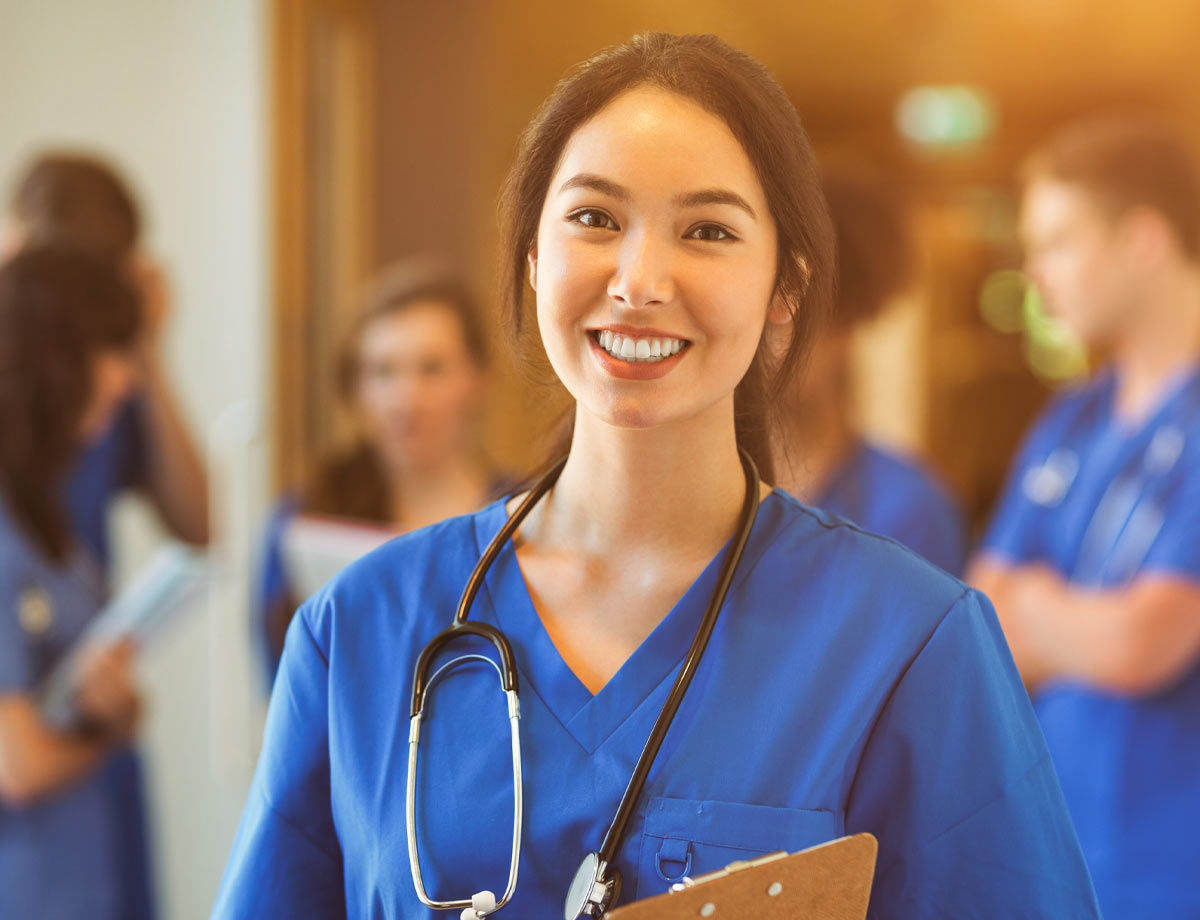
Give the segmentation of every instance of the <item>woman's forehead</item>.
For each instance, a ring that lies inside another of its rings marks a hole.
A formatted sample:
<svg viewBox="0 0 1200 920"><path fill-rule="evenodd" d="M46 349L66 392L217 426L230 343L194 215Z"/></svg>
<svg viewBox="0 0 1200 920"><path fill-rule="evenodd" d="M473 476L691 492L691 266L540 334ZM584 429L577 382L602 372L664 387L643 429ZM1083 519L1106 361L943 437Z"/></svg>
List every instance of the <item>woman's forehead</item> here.
<svg viewBox="0 0 1200 920"><path fill-rule="evenodd" d="M659 87L639 86L620 94L574 131L567 143L550 185L549 195L555 195L576 175L600 176L635 193L669 192L673 194L701 188L729 187L744 197L753 195L761 205L764 197L754 166L739 141L724 120L689 98Z"/></svg>

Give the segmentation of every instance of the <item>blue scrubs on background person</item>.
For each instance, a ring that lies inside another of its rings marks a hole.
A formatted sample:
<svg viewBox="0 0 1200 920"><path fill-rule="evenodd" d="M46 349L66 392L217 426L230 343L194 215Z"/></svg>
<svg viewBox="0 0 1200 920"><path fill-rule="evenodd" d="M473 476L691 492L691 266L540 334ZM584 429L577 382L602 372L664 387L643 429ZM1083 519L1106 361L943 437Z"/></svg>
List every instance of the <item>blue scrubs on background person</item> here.
<svg viewBox="0 0 1200 920"><path fill-rule="evenodd" d="M665 892L672 881L777 849L796 850L859 831L871 831L880 842L871 918L969 917L1097 918L1090 882L1036 721L987 599L901 547L774 491L764 502L705 656L662 747L617 860L627 901ZM271 703L262 755L214 911L214 917L435 917L414 895L404 834L410 679L420 649L451 620L464 582L507 512L502 502L400 538L354 564L305 604L292 622ZM520 874L511 909L515 917L558 917L581 855L599 845L700 620L718 572L720 555L595 697L565 664L540 621L509 542L490 571L471 617L503 629L512 643L520 673L525 819ZM426 889L434 898L468 898L483 887L503 890L511 845L512 787L507 712L492 669L482 664L451 671L429 703L418 776L418 831Z"/></svg>
<svg viewBox="0 0 1200 920"><path fill-rule="evenodd" d="M107 517L111 502L124 490L145 486L148 475L148 445L141 417L142 408L136 395L120 409L109 428L81 454L64 485L64 506L71 519L74 531L106 574L111 565ZM151 920L155 915L144 773L140 755L132 747L114 753L102 768L119 817L111 825L114 838L112 849L119 861L125 903L119 915L126 920Z"/></svg>
<svg viewBox="0 0 1200 920"><path fill-rule="evenodd" d="M814 502L817 506L853 521L869 531L893 538L952 574L961 576L966 560L967 533L963 514L947 490L915 460L862 440L854 446L850 455L836 471L822 493Z"/></svg>
<svg viewBox="0 0 1200 920"><path fill-rule="evenodd" d="M1033 429L1022 448L981 549L1016 563L1045 562L1076 586L1104 589L1120 588L1139 575L1152 572L1200 580L1200 371L1197 367L1181 378L1144 424L1131 428L1113 416L1116 376L1109 370L1087 385L1055 400ZM1068 680L1052 681L1036 689L1034 702L1105 911L1116 917L1200 917L1200 851L1195 838L1200 821L1200 666L1200 661L1174 685L1147 697L1122 696Z"/></svg>
<svg viewBox="0 0 1200 920"><path fill-rule="evenodd" d="M80 455L65 484L63 497L65 507L71 517L75 532L107 572L111 563L107 517L111 503L122 491L146 486L148 478L148 447L141 417L141 408L136 397L127 402L117 413L110 427Z"/></svg>
<svg viewBox="0 0 1200 920"><path fill-rule="evenodd" d="M863 166L827 163L822 183L837 240L837 299L830 322L814 340L804 373L796 377L783 395L782 436L776 439L777 484L804 500L857 523L869 531L891 537L956 576L962 573L966 559L967 538L965 518L953 496L921 462L870 442L854 423L856 366L853 357L855 335L905 292L913 279L916 260L912 228L899 183ZM775 349L780 352L791 340L775 331Z"/></svg>
<svg viewBox="0 0 1200 920"><path fill-rule="evenodd" d="M76 920L85 916L97 920L126 920L121 879L125 855L113 845L124 817L118 814L109 773L101 767L72 785L19 809L0 804L0 917L15 920ZM104 575L87 552L81 549L63 566L52 565L33 549L0 498L0 693L30 693L76 639L105 598Z"/></svg>

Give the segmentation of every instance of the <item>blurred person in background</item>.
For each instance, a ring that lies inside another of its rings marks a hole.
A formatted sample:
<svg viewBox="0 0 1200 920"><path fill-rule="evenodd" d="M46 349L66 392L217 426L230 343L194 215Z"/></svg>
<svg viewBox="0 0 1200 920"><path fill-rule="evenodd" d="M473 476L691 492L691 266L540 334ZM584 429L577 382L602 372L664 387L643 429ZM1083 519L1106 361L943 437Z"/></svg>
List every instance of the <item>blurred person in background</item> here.
<svg viewBox="0 0 1200 920"><path fill-rule="evenodd" d="M12 251L26 244L65 242L112 261L124 270L140 290L145 320L138 351L140 369L138 386L76 464L67 486L67 502L76 530L107 568L110 558L106 520L107 507L118 493L132 487L148 496L168 530L178 538L200 545L208 540L206 477L202 459L188 431L166 374L162 353L162 333L171 308L165 275L154 259L140 247L142 217L129 187L110 165L87 155L48 153L37 158L18 183L13 194L7 246Z"/></svg>
<svg viewBox="0 0 1200 920"><path fill-rule="evenodd" d="M481 508L507 485L482 448L480 427L489 363L487 341L478 307L464 285L439 269L413 262L395 265L375 282L341 349L337 370L338 393L353 418L356 436L352 445L320 460L311 483L280 500L268 528L258 586L257 609L269 676L274 676L292 614L301 600L288 575L285 547L290 529L300 517L347 519L381 526L391 536Z"/></svg>
<svg viewBox="0 0 1200 920"><path fill-rule="evenodd" d="M127 822L125 789L111 782L104 765L127 746L137 727L141 703L133 678L134 651L127 641L94 644L84 656L77 703L86 731L63 731L43 721L33 693L83 631L106 597L106 580L93 550L77 534L63 495L63 483L86 449L108 425L135 385L141 312L135 289L108 263L72 249L33 247L11 258L0 270L0 540L0 917L105 920L138 916L127 885L128 854L118 849Z"/></svg>
<svg viewBox="0 0 1200 920"><path fill-rule="evenodd" d="M169 293L163 272L140 244L142 219L132 191L112 166L93 156L63 152L48 152L36 158L14 187L3 247L9 253L48 243L68 245L112 263L138 291L143 318L136 347L137 372L134 386L104 425L95 429L58 486L71 529L107 574L111 565L107 515L112 502L125 490L136 490L147 497L170 533L193 544L208 541L207 486L202 458L189 433L166 374L162 352L162 333L170 310ZM106 767L114 789L123 790L124 804L115 850L124 860L128 901L123 917L144 920L154 915L141 763L132 751L110 758Z"/></svg>
<svg viewBox="0 0 1200 920"><path fill-rule="evenodd" d="M1200 183L1189 153L1173 131L1140 117L1108 114L1068 125L1032 156L1026 164L1020 226L1029 274L1051 309L1106 361L1088 384L1055 397L1025 440L968 578L992 598L1020 670L1034 701L1107 918L1200 917L1199 861L1194 836L1200 816Z"/></svg>
<svg viewBox="0 0 1200 920"><path fill-rule="evenodd" d="M917 461L870 442L853 425L852 351L855 331L874 317L909 284L915 259L906 211L894 190L867 171L844 169L827 173L824 185L837 240L838 264L837 301L829 324L814 343L808 367L786 396L790 404L783 414L785 424L773 448L780 486L803 500L846 518L875 533L894 538L952 574L961 574L966 554L965 517L948 491Z"/></svg>

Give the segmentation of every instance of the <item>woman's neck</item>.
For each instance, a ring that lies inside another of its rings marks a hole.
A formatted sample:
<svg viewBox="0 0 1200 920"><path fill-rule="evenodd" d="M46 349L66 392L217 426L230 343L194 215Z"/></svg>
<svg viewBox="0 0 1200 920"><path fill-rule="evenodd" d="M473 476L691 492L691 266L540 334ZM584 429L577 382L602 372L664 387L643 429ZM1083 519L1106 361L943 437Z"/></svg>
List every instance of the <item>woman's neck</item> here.
<svg viewBox="0 0 1200 920"><path fill-rule="evenodd" d="M611 559L663 549L680 558L710 558L733 534L745 494L745 479L737 448L731 400L699 418L656 429L617 429L582 411L578 411L569 459L550 495L543 500L522 529L523 539L533 538L543 547L567 547Z"/></svg>
<svg viewBox="0 0 1200 920"><path fill-rule="evenodd" d="M393 466L389 471L389 484L393 498L392 520L398 526L406 530L416 529L458 515L478 509L487 500L491 486L489 471L486 464L479 458L463 452L426 466Z"/></svg>

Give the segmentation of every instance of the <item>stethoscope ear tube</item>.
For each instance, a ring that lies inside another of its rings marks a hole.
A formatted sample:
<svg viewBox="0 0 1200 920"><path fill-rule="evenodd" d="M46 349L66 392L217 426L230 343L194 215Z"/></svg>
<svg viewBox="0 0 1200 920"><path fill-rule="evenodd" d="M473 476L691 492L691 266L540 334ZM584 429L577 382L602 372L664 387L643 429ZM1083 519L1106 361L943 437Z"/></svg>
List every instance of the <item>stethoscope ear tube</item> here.
<svg viewBox="0 0 1200 920"><path fill-rule="evenodd" d="M414 673L410 717L414 717L423 711L429 680L428 672L434 658L446 644L461 636L475 635L490 641L499 653L504 674L502 680L505 691L516 692L518 679L515 659L510 645L500 631L487 624L468 620L470 608L484 581L487 572L505 545L534 506L553 486L565 465L567 458L563 457L547 470L520 503L491 541L474 568L461 595L455 617L450 627L437 635L420 654Z"/></svg>

